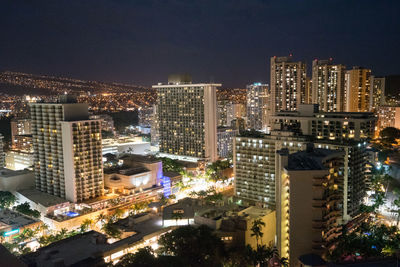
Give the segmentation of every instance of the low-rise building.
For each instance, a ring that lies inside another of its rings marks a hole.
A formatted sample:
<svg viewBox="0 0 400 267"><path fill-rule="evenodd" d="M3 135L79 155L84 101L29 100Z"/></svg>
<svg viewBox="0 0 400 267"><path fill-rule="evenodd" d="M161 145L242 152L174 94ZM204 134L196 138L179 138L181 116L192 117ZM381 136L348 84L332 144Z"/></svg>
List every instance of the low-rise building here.
<svg viewBox="0 0 400 267"><path fill-rule="evenodd" d="M204 224L215 230L216 235L229 246L233 246L240 247L248 245L256 249L257 245L257 239L252 234L252 228L254 221L259 220L266 224L262 228L263 236L260 238L259 243L269 246L275 246L276 224L276 215L275 211L270 210L254 206L246 207L248 208L237 206L229 206L229 209L223 209L219 207L215 207L204 210L197 213L194 218L194 223L200 225Z"/></svg>
<svg viewBox="0 0 400 267"><path fill-rule="evenodd" d="M120 155L125 153L130 154L148 154L150 151L150 143L148 142L143 142L142 138L109 138L107 139L103 139L102 142L102 153L103 155L108 154Z"/></svg>
<svg viewBox="0 0 400 267"><path fill-rule="evenodd" d="M137 250L146 246L150 246L155 249L157 245L159 237L173 229L169 227L163 228L161 222L161 218L156 215L141 215L134 218L129 217L114 224L128 237L112 242L104 235L95 231L91 231L81 234L53 243L48 246L40 248L35 252L24 255L21 259L29 266L43 267L74 266L105 266L105 263L115 263L123 256L128 253L135 253Z"/></svg>
<svg viewBox="0 0 400 267"><path fill-rule="evenodd" d="M11 150L5 153L5 166L7 169L14 170L33 169L34 159L34 154L30 152L19 151L15 150Z"/></svg>
<svg viewBox="0 0 400 267"><path fill-rule="evenodd" d="M33 210L38 210L41 214L41 219L44 219L46 215L52 213L57 210L62 210L66 212L69 210L70 202L62 198L42 192L38 190L34 189L22 189L15 192L15 195L20 203L28 202Z"/></svg>
<svg viewBox="0 0 400 267"><path fill-rule="evenodd" d="M25 229L34 229L40 226L42 223L40 220L32 218L17 212L7 209L0 209L0 232L3 232L3 236L6 242L9 242L16 236Z"/></svg>
<svg viewBox="0 0 400 267"><path fill-rule="evenodd" d="M33 188L35 183L34 173L32 171L28 170L21 170L17 171L6 169L2 168L4 169L0 169L0 190L3 191L7 191L14 192L23 189Z"/></svg>
<svg viewBox="0 0 400 267"><path fill-rule="evenodd" d="M109 189L109 193L132 194L136 192L140 192L147 189L157 185L157 181L153 175L151 175L151 171L141 166L134 168L126 167L124 168L122 167L117 170L113 171L105 171L104 178L105 188Z"/></svg>

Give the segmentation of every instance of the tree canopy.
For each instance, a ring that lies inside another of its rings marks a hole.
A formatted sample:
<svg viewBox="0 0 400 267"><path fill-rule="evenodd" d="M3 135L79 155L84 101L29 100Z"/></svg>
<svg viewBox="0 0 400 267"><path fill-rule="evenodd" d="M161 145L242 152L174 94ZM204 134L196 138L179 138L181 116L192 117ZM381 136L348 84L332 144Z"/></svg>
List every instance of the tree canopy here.
<svg viewBox="0 0 400 267"><path fill-rule="evenodd" d="M178 228L162 236L159 241L160 249L160 254L163 255L176 256L184 262L184 266L220 266L224 251L224 244L213 232L209 227L203 225L198 227L186 226Z"/></svg>
<svg viewBox="0 0 400 267"><path fill-rule="evenodd" d="M9 208L15 204L16 200L16 198L11 192L7 191L0 191L0 208Z"/></svg>
<svg viewBox="0 0 400 267"><path fill-rule="evenodd" d="M34 217L35 218L39 218L40 216L40 212L36 210L31 209L29 203L27 202L20 204L15 207L14 209L19 212L28 216Z"/></svg>

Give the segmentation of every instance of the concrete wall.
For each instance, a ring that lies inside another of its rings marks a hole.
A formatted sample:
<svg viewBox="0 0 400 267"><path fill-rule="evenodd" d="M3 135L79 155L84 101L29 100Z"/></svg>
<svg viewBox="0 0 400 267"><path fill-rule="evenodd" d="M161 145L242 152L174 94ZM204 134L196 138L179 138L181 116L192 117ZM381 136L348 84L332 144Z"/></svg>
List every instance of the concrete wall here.
<svg viewBox="0 0 400 267"><path fill-rule="evenodd" d="M0 190L3 191L8 191L12 192L17 191L22 189L26 189L34 187L35 181L34 174L33 172L29 172L21 171L23 172L15 171L15 175L11 176L2 176L1 169L0 171ZM8 169L7 172L11 172Z"/></svg>
<svg viewBox="0 0 400 267"><path fill-rule="evenodd" d="M273 211L259 218L265 223L265 226L261 229L264 234L262 238L259 242L260 243L267 246L271 245L275 245L276 227L276 213L277 212ZM250 235L252 234L251 228L253 223L255 219L251 219L247 221L247 229L245 235L245 244L251 246L255 249L257 246L257 242L255 237Z"/></svg>

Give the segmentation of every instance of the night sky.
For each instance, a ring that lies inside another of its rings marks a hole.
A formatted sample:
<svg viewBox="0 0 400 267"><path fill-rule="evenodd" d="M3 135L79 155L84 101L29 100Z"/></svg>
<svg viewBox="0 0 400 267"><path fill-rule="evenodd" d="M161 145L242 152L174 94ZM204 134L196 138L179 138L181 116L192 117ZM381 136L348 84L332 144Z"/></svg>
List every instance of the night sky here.
<svg viewBox="0 0 400 267"><path fill-rule="evenodd" d="M106 81L116 81L148 86L160 82L165 82L169 73L186 72L192 74L194 81L213 81L223 83L224 87L242 87L253 81L269 81L269 58L274 55L283 56L293 53L295 60L306 60L309 71L312 59L333 57L335 61L350 67L354 65L370 67L375 75L400 74L400 1L338 0L271 1L265 0L204 0L200 1L180 0L171 1L165 0L90 0L78 1L2 0L0 6L0 70L8 70L39 74L57 75L82 79Z"/></svg>

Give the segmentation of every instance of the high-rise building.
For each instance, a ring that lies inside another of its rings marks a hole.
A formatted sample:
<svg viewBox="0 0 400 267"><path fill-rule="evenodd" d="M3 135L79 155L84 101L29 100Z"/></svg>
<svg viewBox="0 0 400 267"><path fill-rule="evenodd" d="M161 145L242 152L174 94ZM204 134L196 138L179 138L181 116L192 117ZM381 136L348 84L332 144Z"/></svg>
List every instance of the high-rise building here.
<svg viewBox="0 0 400 267"><path fill-rule="evenodd" d="M333 64L332 59L326 60L320 60L314 59L312 67L312 103L319 104L322 111L329 112L340 112L344 111L345 98L345 66L343 65Z"/></svg>
<svg viewBox="0 0 400 267"><path fill-rule="evenodd" d="M113 119L110 115L106 114L99 114L95 115L91 115L90 114L89 119L94 120L101 120L101 125L102 131L105 131L113 133L115 132L114 124L114 120Z"/></svg>
<svg viewBox="0 0 400 267"><path fill-rule="evenodd" d="M227 100L220 100L218 101L217 102L217 126L225 127L229 127L231 124L232 120L236 119L237 118L242 118L246 116L246 108L244 104L231 102Z"/></svg>
<svg viewBox="0 0 400 267"><path fill-rule="evenodd" d="M376 118L373 113L367 112L323 112L319 110L319 104L301 104L298 111L290 112L284 111L276 113L275 116L271 116L271 118L275 123L276 128L287 127L308 136L313 136L317 139L336 140L350 139L358 141L362 141L374 137L374 130Z"/></svg>
<svg viewBox="0 0 400 267"><path fill-rule="evenodd" d="M159 126L157 112L157 105L153 105L153 114L151 124L151 133L150 131L151 137L151 144L155 146L158 146L159 142Z"/></svg>
<svg viewBox="0 0 400 267"><path fill-rule="evenodd" d="M4 138L2 134L0 134L0 168L3 168L5 165L5 158L4 149L3 138Z"/></svg>
<svg viewBox="0 0 400 267"><path fill-rule="evenodd" d="M370 110L373 112L378 112L380 107L386 104L385 90L385 78L383 77L379 77L371 76L371 96L370 105Z"/></svg>
<svg viewBox="0 0 400 267"><path fill-rule="evenodd" d="M153 85L157 90L157 109L159 129L159 150L161 155L181 158L187 160L203 160L214 161L218 158L217 147L216 88L222 84L204 83L192 84L190 77L184 77L185 79L174 77L169 79L168 84L164 84Z"/></svg>
<svg viewBox="0 0 400 267"><path fill-rule="evenodd" d="M218 100L217 103L217 126L223 126L223 127L228 125L227 122L227 106L229 103L229 101L224 99L225 100Z"/></svg>
<svg viewBox="0 0 400 267"><path fill-rule="evenodd" d="M148 107L144 107L140 108L138 113L139 121L139 126L146 127L150 127L153 119L154 111L154 107L152 106Z"/></svg>
<svg viewBox="0 0 400 267"><path fill-rule="evenodd" d="M234 139L239 133L239 131L234 129L230 127L218 127L217 130L217 135L218 155L219 157L224 158L232 157L233 149L233 145Z"/></svg>
<svg viewBox="0 0 400 267"><path fill-rule="evenodd" d="M334 239L340 235L340 228L342 216L343 184L342 174L344 166L343 163L343 153L339 151L326 149L319 149L308 146L305 151L301 151L291 154L286 150L280 150L277 154L277 163L278 167L277 178L277 231L278 249L281 256L288 258L289 262L289 266L299 266L297 260L301 255L309 253L322 254L328 242Z"/></svg>
<svg viewBox="0 0 400 267"><path fill-rule="evenodd" d="M268 101L269 99L268 84L254 83L247 86L247 94L246 99L247 103L246 107L247 119L247 127L251 129L266 131L267 127L267 120L269 105Z"/></svg>
<svg viewBox="0 0 400 267"><path fill-rule="evenodd" d="M350 112L369 112L371 107L372 95L370 83L371 74L371 70L369 69L358 67L353 67L353 69L347 71L345 77L345 82L346 106L345 111Z"/></svg>
<svg viewBox="0 0 400 267"><path fill-rule="evenodd" d="M11 121L11 146L12 150L15 150L28 152L32 152L33 147L32 143L31 120L26 118L13 118Z"/></svg>
<svg viewBox="0 0 400 267"><path fill-rule="evenodd" d="M226 122L227 122L226 126L230 126L232 121L237 118L242 118L246 117L246 109L245 105L240 103L235 103L231 102L227 104L226 111L227 117Z"/></svg>
<svg viewBox="0 0 400 267"><path fill-rule="evenodd" d="M377 134L384 129L388 127L394 127L400 129L400 106L380 106L378 110L377 109L378 117L377 130Z"/></svg>
<svg viewBox="0 0 400 267"><path fill-rule="evenodd" d="M295 152L305 148L304 144L307 140L306 138L289 131L271 131L271 134L253 133L242 133L242 135L235 138L233 155L234 164L235 186L235 192L236 196L250 204L258 203L268 208L275 208L275 186L276 172L275 155L276 151L285 148L289 149L290 152Z"/></svg>
<svg viewBox="0 0 400 267"><path fill-rule="evenodd" d="M312 79L311 79L308 77L306 77L306 83L305 92L305 96L304 103L307 104L311 104L312 102Z"/></svg>
<svg viewBox="0 0 400 267"><path fill-rule="evenodd" d="M53 195L61 197L73 202L77 202L96 197L101 196L103 192L103 176L102 155L101 132L101 120L89 120L88 109L88 104L76 103L76 100L68 96L62 96L58 103L30 103L34 153L34 164L36 188L41 191Z"/></svg>
<svg viewBox="0 0 400 267"><path fill-rule="evenodd" d="M345 155L344 159L345 167L343 175L344 179L346 199L343 201L344 205L344 218L348 220L359 214L360 206L368 188L369 174L368 154L366 148L369 139L374 138L375 123L376 119L373 113L367 112L362 113L338 112L320 112L317 104L309 105L300 105L298 112L280 112L271 118L276 122L275 127L280 128L287 128L300 134L314 138L315 145L322 148L345 151Z"/></svg>
<svg viewBox="0 0 400 267"><path fill-rule="evenodd" d="M271 104L271 114L284 110L295 111L302 102L304 104L306 84L306 64L302 62L296 62L292 61L292 56L287 57L272 57L271 60L270 72Z"/></svg>

